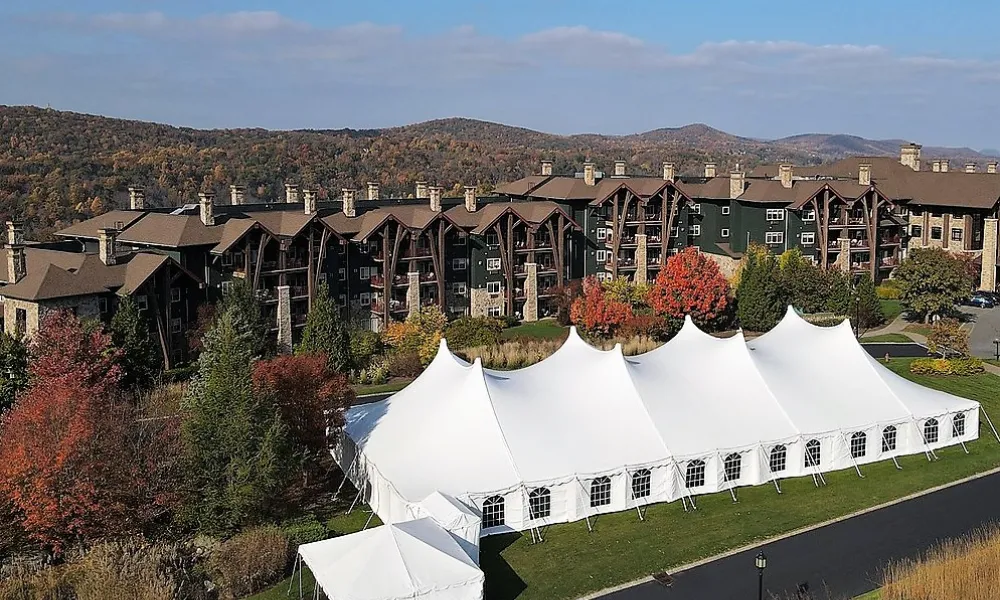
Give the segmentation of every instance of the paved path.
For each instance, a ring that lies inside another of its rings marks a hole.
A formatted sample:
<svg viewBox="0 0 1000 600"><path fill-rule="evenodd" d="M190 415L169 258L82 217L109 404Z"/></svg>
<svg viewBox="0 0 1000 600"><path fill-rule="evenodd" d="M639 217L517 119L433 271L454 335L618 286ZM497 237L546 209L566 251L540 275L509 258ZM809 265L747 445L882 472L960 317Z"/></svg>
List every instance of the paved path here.
<svg viewBox="0 0 1000 600"><path fill-rule="evenodd" d="M808 583L811 595L799 596L813 600L848 599L875 589L881 568L890 561L918 555L941 540L961 536L1000 519L1000 505L995 500L1000 492L1000 474L994 474L853 518L755 548L675 574L673 584L669 588L653 581L603 596L601 600L746 600L756 598L757 575L753 560L759 550L763 550L769 559L765 575L765 598L794 599L799 584Z"/></svg>

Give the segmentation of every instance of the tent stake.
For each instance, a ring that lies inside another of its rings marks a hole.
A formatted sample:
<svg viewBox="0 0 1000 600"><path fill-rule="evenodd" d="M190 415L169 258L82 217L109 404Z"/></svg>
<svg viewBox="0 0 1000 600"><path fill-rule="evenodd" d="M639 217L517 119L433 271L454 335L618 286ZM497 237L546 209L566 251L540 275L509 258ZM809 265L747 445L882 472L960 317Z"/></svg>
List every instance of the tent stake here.
<svg viewBox="0 0 1000 600"><path fill-rule="evenodd" d="M350 515L354 508L358 500L361 496L363 491L359 490L346 515Z"/></svg>
<svg viewBox="0 0 1000 600"><path fill-rule="evenodd" d="M969 452L969 451L964 441L960 439L960 443L963 448L963 449L968 456Z"/></svg>
<svg viewBox="0 0 1000 600"><path fill-rule="evenodd" d="M999 443L1000 441L1000 433L998 433L996 428L995 428L993 423L989 416L980 404L980 409L982 413L986 418L991 428L995 435Z"/></svg>
<svg viewBox="0 0 1000 600"><path fill-rule="evenodd" d="M894 456L893 455L892 459L897 469L898 470L902 470L902 468L898 462L896 457Z"/></svg>

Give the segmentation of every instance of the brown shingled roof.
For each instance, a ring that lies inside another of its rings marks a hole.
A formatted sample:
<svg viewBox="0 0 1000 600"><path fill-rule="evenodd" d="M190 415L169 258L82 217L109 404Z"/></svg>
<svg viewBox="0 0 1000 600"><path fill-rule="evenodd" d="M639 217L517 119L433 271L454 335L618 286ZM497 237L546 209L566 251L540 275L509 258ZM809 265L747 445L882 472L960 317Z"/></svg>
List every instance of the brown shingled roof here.
<svg viewBox="0 0 1000 600"><path fill-rule="evenodd" d="M147 213L140 211L132 211L114 210L70 226L55 233L59 236L94 239L98 238L98 230L105 228L119 229L125 229L145 215Z"/></svg>
<svg viewBox="0 0 1000 600"><path fill-rule="evenodd" d="M44 300L67 297L91 295L108 292L107 288L90 278L78 276L54 264L49 263L38 271L30 272L19 282L2 288L2 296L11 298L32 301Z"/></svg>
<svg viewBox="0 0 1000 600"><path fill-rule="evenodd" d="M552 176L532 175L520 179L515 181L502 184L495 189L495 193L516 196L524 196L528 195L536 188L547 180Z"/></svg>
<svg viewBox="0 0 1000 600"><path fill-rule="evenodd" d="M147 213L144 217L133 224L118 236L119 242L176 248L180 247L218 244L223 234L222 222L212 226L205 226L197 215L178 215L158 213Z"/></svg>
<svg viewBox="0 0 1000 600"><path fill-rule="evenodd" d="M690 198L717 199L730 199L730 177L714 177L705 182L696 182L692 183L684 182L677 182L675 185L680 191Z"/></svg>
<svg viewBox="0 0 1000 600"><path fill-rule="evenodd" d="M361 217L361 227L353 238L360 241L365 240L388 220L393 219L408 228L422 230L441 217L450 220L444 213L433 211L426 205L401 205L403 206L381 207L364 213Z"/></svg>

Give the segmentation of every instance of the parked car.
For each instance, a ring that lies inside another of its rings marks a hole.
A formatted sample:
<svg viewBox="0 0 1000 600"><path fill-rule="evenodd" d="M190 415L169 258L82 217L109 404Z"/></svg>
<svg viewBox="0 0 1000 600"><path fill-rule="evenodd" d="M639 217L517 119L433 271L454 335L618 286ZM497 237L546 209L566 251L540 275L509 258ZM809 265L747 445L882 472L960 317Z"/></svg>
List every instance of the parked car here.
<svg viewBox="0 0 1000 600"><path fill-rule="evenodd" d="M992 308L996 306L996 302L990 294L982 292L974 292L963 303L967 305L982 308Z"/></svg>

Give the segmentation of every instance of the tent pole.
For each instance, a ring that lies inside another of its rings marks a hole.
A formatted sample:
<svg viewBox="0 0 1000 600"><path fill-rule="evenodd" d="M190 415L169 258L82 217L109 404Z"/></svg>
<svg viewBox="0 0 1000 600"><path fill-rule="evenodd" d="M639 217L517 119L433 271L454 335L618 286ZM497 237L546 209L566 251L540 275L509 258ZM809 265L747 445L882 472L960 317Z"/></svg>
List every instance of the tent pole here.
<svg viewBox="0 0 1000 600"><path fill-rule="evenodd" d="M286 596L291 593L295 578L295 573L299 566L301 559L301 555L297 554L295 560L293 564L293 572L289 582L289 585Z"/></svg>
<svg viewBox="0 0 1000 600"><path fill-rule="evenodd" d="M819 484L816 476L816 472L815 471L812 473L812 477L814 482L814 486L818 488L819 486Z"/></svg>
<svg viewBox="0 0 1000 600"><path fill-rule="evenodd" d="M765 450L762 444L759 444L762 459L766 459L768 471L770 475L771 480L774 485L776 489L778 494L782 493L774 473L770 468L770 462L768 453Z"/></svg>
<svg viewBox="0 0 1000 600"><path fill-rule="evenodd" d="M301 563L298 570L298 576L299 592L300 600L302 600L303 596L302 575L302 570Z"/></svg>
<svg viewBox="0 0 1000 600"><path fill-rule="evenodd" d="M344 472L344 476L337 489L333 497L333 502L336 501L344 485L347 481L349 479L351 471L353 471L358 459L357 454L346 472Z"/></svg>
<svg viewBox="0 0 1000 600"><path fill-rule="evenodd" d="M963 449L968 456L969 452L969 451L964 441L960 439L960 443L963 448Z"/></svg>
<svg viewBox="0 0 1000 600"><path fill-rule="evenodd" d="M827 483L823 474L820 470L818 465L817 464L816 470L820 481L822 482L823 486L827 486Z"/></svg>
<svg viewBox="0 0 1000 600"><path fill-rule="evenodd" d="M891 458L897 470L902 470L902 468L899 464L897 460L895 454ZM882 439L883 447L887 447L887 438L885 432L885 428L883 428L883 434Z"/></svg>
<svg viewBox="0 0 1000 600"><path fill-rule="evenodd" d="M529 524L529 529L532 535L532 543L539 543L543 541L541 534L540 528ZM528 520L532 521L530 497L524 484L522 483L520 487L524 499L528 508Z"/></svg>
<svg viewBox="0 0 1000 600"><path fill-rule="evenodd" d="M911 420L916 428L920 436L925 449L925 455L930 463L933 459L937 459L936 455L933 451L928 445L923 429L920 427L915 418Z"/></svg>
<svg viewBox="0 0 1000 600"><path fill-rule="evenodd" d="M893 455L892 459L897 469L898 470L902 470L902 468L899 464L896 457L894 456Z"/></svg>
<svg viewBox="0 0 1000 600"><path fill-rule="evenodd" d="M691 494L686 485L686 480L681 474L679 466L675 459L674 464L677 474L684 486L685 493L689 502L690 502L692 510L697 510L697 507ZM685 512L687 509L685 505ZM682 498L683 501L683 495Z"/></svg>
<svg viewBox="0 0 1000 600"><path fill-rule="evenodd" d="M581 488L588 499L588 506L590 503L590 495L583 484L577 475L576 479ZM588 532L592 532L593 531L590 519L589 518L589 514L585 514L585 519L587 524Z"/></svg>
<svg viewBox="0 0 1000 600"><path fill-rule="evenodd" d="M986 418L991 428L995 435L999 443L1000 441L1000 433L998 433L996 428L995 428L993 423L989 416L980 404L980 409L982 413Z"/></svg>
<svg viewBox="0 0 1000 600"><path fill-rule="evenodd" d="M363 528L362 531L366 530L369 525L374 517L375 513L376 512L372 511Z"/></svg>
<svg viewBox="0 0 1000 600"><path fill-rule="evenodd" d="M628 480L626 483L629 489L629 495L635 503L635 507L637 511L640 521L644 521L644 517L642 513L640 504L635 496L635 491L632 485L632 480L633 474L626 469L626 475L628 476Z"/></svg>
<svg viewBox="0 0 1000 600"><path fill-rule="evenodd" d="M851 445L847 438L845 432L841 431L843 439L847 445L852 464L853 464L859 477L863 479L864 477L854 456L851 447ZM866 438L867 442L867 436Z"/></svg>
<svg viewBox="0 0 1000 600"><path fill-rule="evenodd" d="M358 492L347 513L347 515L350 515L354 508L358 500L362 494L362 490L358 490Z"/></svg>
<svg viewBox="0 0 1000 600"><path fill-rule="evenodd" d="M732 482L726 479L726 475L725 464L720 454L717 451L717 458L723 467L724 482L729 484L729 489L732 499L734 503L738 502Z"/></svg>

